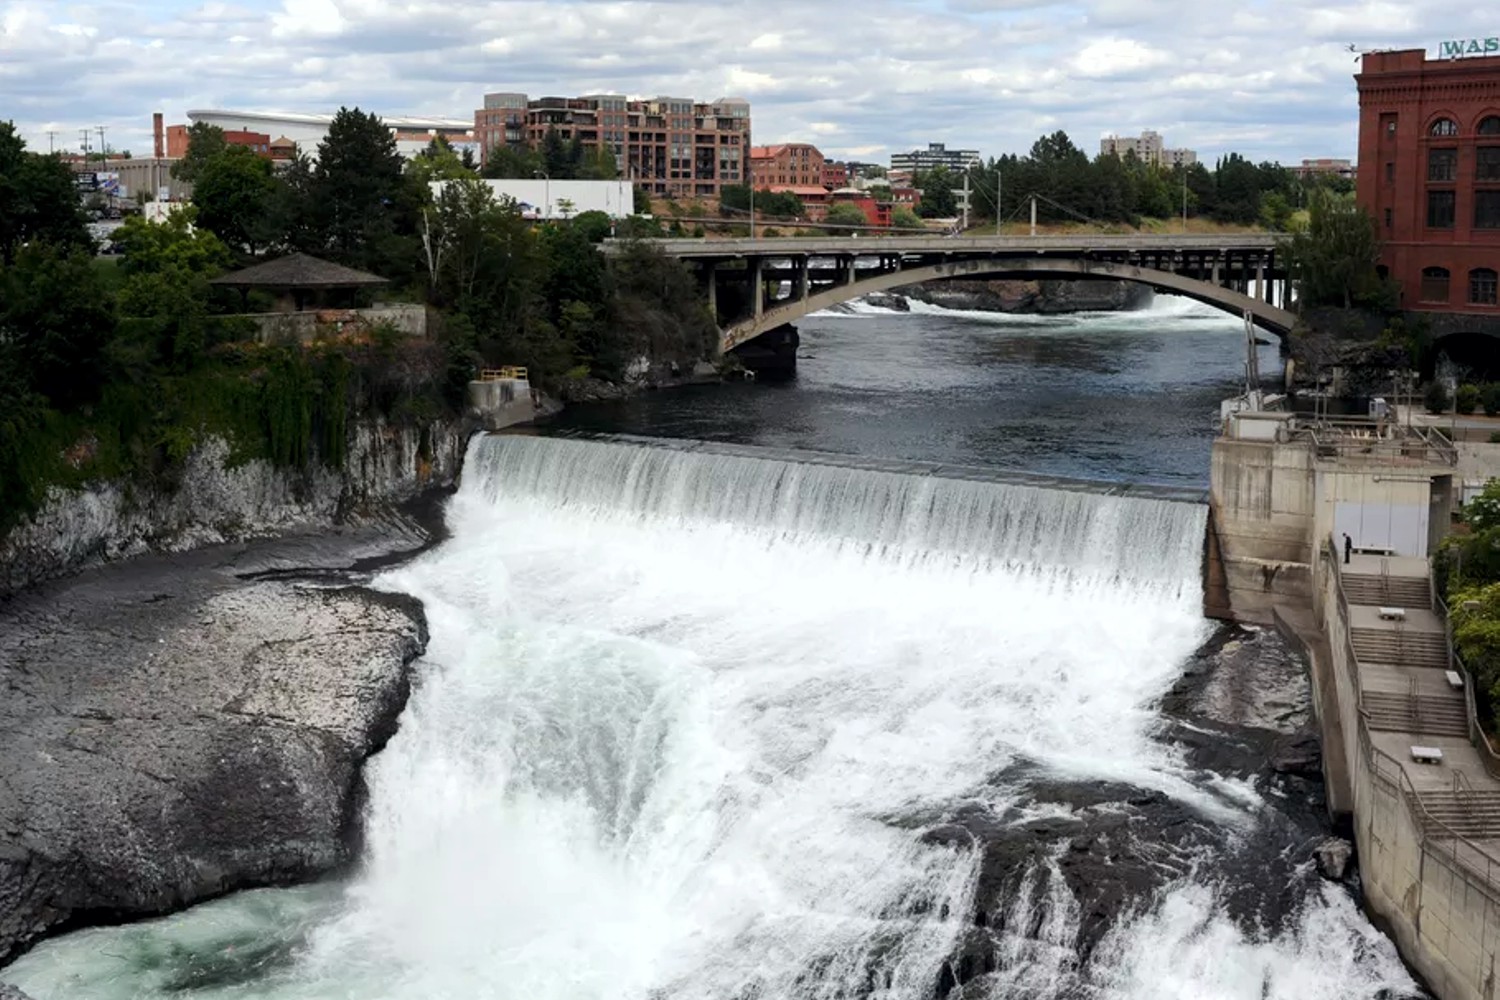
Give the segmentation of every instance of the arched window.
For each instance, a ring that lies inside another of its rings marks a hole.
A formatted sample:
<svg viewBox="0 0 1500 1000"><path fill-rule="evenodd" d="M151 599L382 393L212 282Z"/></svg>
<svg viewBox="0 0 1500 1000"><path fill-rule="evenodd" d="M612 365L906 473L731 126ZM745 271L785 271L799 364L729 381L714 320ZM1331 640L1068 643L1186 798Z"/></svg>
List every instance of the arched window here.
<svg viewBox="0 0 1500 1000"><path fill-rule="evenodd" d="M1500 116L1493 115L1486 117L1480 121L1477 130L1478 134L1484 136L1500 136Z"/></svg>
<svg viewBox="0 0 1500 1000"><path fill-rule="evenodd" d="M1486 268L1477 268L1469 271L1469 302L1473 304L1492 305L1497 304L1497 270Z"/></svg>
<svg viewBox="0 0 1500 1000"><path fill-rule="evenodd" d="M1449 298L1450 271L1442 267L1428 267L1423 269L1420 292L1420 300L1426 302L1447 302Z"/></svg>
<svg viewBox="0 0 1500 1000"><path fill-rule="evenodd" d="M1452 137L1458 135L1458 128L1456 122L1448 118L1441 118L1434 122L1429 129L1429 135L1436 137Z"/></svg>

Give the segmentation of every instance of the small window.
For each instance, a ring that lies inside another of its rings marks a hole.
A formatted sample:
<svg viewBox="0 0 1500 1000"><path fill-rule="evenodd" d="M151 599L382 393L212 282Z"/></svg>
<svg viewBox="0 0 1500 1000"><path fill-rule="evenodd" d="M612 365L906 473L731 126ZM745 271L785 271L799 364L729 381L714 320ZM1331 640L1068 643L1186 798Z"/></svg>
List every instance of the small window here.
<svg viewBox="0 0 1500 1000"><path fill-rule="evenodd" d="M1387 207L1384 211L1384 223L1386 228L1389 229L1393 227L1393 210Z"/></svg>
<svg viewBox="0 0 1500 1000"><path fill-rule="evenodd" d="M1435 229L1450 229L1454 226L1456 202L1455 192L1451 190L1433 190L1428 192L1427 217L1427 227Z"/></svg>
<svg viewBox="0 0 1500 1000"><path fill-rule="evenodd" d="M1437 267L1423 268L1420 292L1420 300L1426 302L1447 302L1449 298L1450 273L1447 268Z"/></svg>
<svg viewBox="0 0 1500 1000"><path fill-rule="evenodd" d="M1394 161L1387 161L1385 164L1385 178L1388 183L1394 181Z"/></svg>
<svg viewBox="0 0 1500 1000"><path fill-rule="evenodd" d="M1477 128L1477 134L1484 136L1491 136L1500 135L1500 116L1489 116L1481 120Z"/></svg>
<svg viewBox="0 0 1500 1000"><path fill-rule="evenodd" d="M1428 159L1428 181L1455 181L1457 173L1457 150L1452 148L1438 148L1429 150Z"/></svg>
<svg viewBox="0 0 1500 1000"><path fill-rule="evenodd" d="M1476 180L1483 181L1500 181L1500 146L1481 146L1476 149Z"/></svg>
<svg viewBox="0 0 1500 1000"><path fill-rule="evenodd" d="M1471 304L1492 305L1497 304L1497 271L1487 268L1479 268L1470 271L1469 300Z"/></svg>
<svg viewBox="0 0 1500 1000"><path fill-rule="evenodd" d="M1475 192L1475 205L1474 228L1479 229L1500 229L1500 190L1483 190Z"/></svg>
<svg viewBox="0 0 1500 1000"><path fill-rule="evenodd" d="M1434 122L1429 129L1429 135L1436 137L1452 137L1458 134L1457 124L1452 119L1442 118Z"/></svg>

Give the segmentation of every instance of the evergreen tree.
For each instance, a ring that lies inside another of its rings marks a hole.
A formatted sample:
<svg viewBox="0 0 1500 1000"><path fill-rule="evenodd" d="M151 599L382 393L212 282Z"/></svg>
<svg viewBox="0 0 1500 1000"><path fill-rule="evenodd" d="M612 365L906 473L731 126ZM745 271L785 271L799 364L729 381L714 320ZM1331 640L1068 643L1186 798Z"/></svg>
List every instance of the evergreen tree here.
<svg viewBox="0 0 1500 1000"><path fill-rule="evenodd" d="M321 241L330 257L349 266L370 270L397 281L412 275L417 259L414 242L417 218L424 193L408 179L392 133L377 116L341 107L331 123L327 136L321 144L312 186Z"/></svg>
<svg viewBox="0 0 1500 1000"><path fill-rule="evenodd" d="M73 174L59 158L30 153L10 122L0 122L0 263L12 260L17 249L23 243L41 241L65 248L92 249L92 243L80 208Z"/></svg>
<svg viewBox="0 0 1500 1000"><path fill-rule="evenodd" d="M187 183L195 183L205 165L224 150L228 145L222 128L207 123L199 122L191 125L188 130L188 147L185 153L171 168L171 173L174 178Z"/></svg>

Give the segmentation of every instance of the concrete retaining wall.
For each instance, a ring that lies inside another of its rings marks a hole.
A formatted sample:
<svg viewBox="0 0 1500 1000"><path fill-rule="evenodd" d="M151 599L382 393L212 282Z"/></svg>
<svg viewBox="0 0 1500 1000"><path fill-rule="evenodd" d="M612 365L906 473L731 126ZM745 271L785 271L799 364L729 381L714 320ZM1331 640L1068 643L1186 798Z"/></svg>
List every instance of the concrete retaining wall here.
<svg viewBox="0 0 1500 1000"><path fill-rule="evenodd" d="M1313 524L1315 480L1310 446L1305 444L1218 439L1212 444L1210 498L1213 516L1211 523L1222 571L1221 602L1227 604L1228 615L1209 607L1209 613L1242 621L1269 624L1277 598L1311 599L1309 564Z"/></svg>
<svg viewBox="0 0 1500 1000"><path fill-rule="evenodd" d="M380 325L385 325L406 336L425 337L428 331L426 306L418 304L397 303L358 309L332 309L297 312L243 314L257 324L259 341L296 340L310 343L322 330L337 334L349 327L371 328Z"/></svg>
<svg viewBox="0 0 1500 1000"><path fill-rule="evenodd" d="M1424 836L1418 817L1420 808L1396 761L1372 747L1366 726L1359 716L1358 683L1345 614L1327 558L1316 562L1318 614L1328 640L1325 651L1310 650L1315 659L1326 656L1328 663L1315 663L1314 672L1332 675L1337 692L1338 730L1324 726L1325 737L1341 738L1346 749L1362 884L1368 908L1385 922L1406 960L1421 973L1442 1000L1495 1000L1495 963L1500 944L1500 886L1461 863L1462 842L1449 838Z"/></svg>

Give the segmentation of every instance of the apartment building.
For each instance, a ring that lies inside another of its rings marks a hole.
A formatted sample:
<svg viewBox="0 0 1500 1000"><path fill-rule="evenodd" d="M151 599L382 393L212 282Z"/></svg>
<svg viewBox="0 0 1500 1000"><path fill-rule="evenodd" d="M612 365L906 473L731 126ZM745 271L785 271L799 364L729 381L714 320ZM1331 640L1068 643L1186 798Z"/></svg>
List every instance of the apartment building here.
<svg viewBox="0 0 1500 1000"><path fill-rule="evenodd" d="M1324 158L1313 159L1303 159L1299 167L1294 168L1298 176L1304 179L1322 176L1335 176L1352 180L1356 175L1356 169L1353 161L1346 159Z"/></svg>
<svg viewBox="0 0 1500 1000"><path fill-rule="evenodd" d="M978 150L949 150L944 143L929 143L925 150L920 149L891 155L890 170L893 175L899 173L909 176L916 172L926 172L941 166L951 173L965 173L969 168L980 164L981 158Z"/></svg>
<svg viewBox="0 0 1500 1000"><path fill-rule="evenodd" d="M1132 152L1140 162L1159 167L1193 166L1199 161L1195 150L1182 148L1176 149L1166 148L1163 138L1159 132L1146 130L1137 137L1109 135L1100 140L1100 154L1121 157Z"/></svg>
<svg viewBox="0 0 1500 1000"><path fill-rule="evenodd" d="M579 140L586 148L611 150L624 177L637 183L649 193L665 197L717 197L722 186L746 183L749 179L750 107L742 98L723 98L707 103L688 98L664 96L638 101L616 94L532 98L521 92L485 94L484 107L474 113L474 132L483 156L498 145L539 145L552 130L564 141Z"/></svg>

